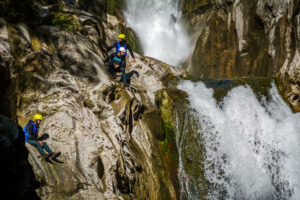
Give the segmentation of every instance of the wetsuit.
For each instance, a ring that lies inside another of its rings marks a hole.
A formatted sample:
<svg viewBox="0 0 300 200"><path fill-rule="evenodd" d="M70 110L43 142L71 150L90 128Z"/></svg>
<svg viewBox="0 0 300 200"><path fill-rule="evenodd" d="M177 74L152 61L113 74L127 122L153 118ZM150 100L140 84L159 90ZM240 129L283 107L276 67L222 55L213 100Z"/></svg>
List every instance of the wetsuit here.
<svg viewBox="0 0 300 200"><path fill-rule="evenodd" d="M130 46L127 42L126 40L122 40L121 42L118 41L114 43L109 47L108 46L107 51L109 51L114 48L116 49L116 53L120 47L124 47L125 49L129 51L130 54L133 59L135 58L132 50ZM126 58L127 52L124 57L121 59L125 60ZM126 67L126 61L124 67L125 69Z"/></svg>
<svg viewBox="0 0 300 200"><path fill-rule="evenodd" d="M122 81L127 83L130 84L131 82L131 78L134 74L138 77L139 77L139 73L137 71L133 70L128 73L125 73L125 81Z"/></svg>
<svg viewBox="0 0 300 200"><path fill-rule="evenodd" d="M119 56L117 52L113 53L105 60L105 63L109 63L108 67L107 65L107 70L108 70L110 74L115 75L117 71L118 72L122 72L121 82L125 82L125 66L126 62L124 58L126 56ZM120 65L119 66L118 68L113 67L116 65Z"/></svg>
<svg viewBox="0 0 300 200"><path fill-rule="evenodd" d="M50 154L52 154L52 150L50 148L45 141L44 143L43 141L43 146L40 145L38 138L38 133L39 125L35 124L33 121L29 121L24 128L25 135L26 141L27 142L32 145L36 147L43 156L45 154L43 150L44 149Z"/></svg>

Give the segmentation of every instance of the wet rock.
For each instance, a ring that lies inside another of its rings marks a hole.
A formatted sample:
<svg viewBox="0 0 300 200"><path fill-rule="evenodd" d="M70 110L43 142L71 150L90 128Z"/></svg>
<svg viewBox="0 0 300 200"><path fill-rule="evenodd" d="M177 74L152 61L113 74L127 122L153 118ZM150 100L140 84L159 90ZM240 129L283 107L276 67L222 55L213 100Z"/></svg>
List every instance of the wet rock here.
<svg viewBox="0 0 300 200"><path fill-rule="evenodd" d="M299 32L299 1L295 0L287 1L282 0L276 1L272 1L254 0L256 1L242 0L204 1L199 0L195 1L183 0L181 8L189 25L194 28L190 31L198 37L195 50L192 56L188 70L193 76L204 78L226 78L249 77L278 77L281 90L281 93L287 101L293 107L299 107L299 101L295 98L295 94L299 94L298 84L299 76Z"/></svg>
<svg viewBox="0 0 300 200"><path fill-rule="evenodd" d="M154 59L140 56L136 53L136 63L128 63L126 71L135 70L140 74L139 78L133 77L129 87L125 87L116 80L111 79L107 74L103 61L107 56L101 47L107 46L117 37L119 21L116 17L108 15L107 22L92 14L77 9L72 2L59 11L71 14L82 31L69 31L48 25L37 25L36 27L3 23L2 33L5 43L5 51L1 52L1 57L8 58L8 62L13 64L5 64L11 73L4 73L10 81L14 81L12 88L16 97L15 110L19 125L24 126L35 113L41 113L45 118L40 128L40 134L49 133L49 138L45 140L53 151L58 151L62 153L57 162L51 159L46 163L35 147L26 144L29 154L28 160L32 166L36 178L41 184L36 193L42 199L63 199L67 198L80 199L162 199L166 196L174 196L174 186L167 172L167 167L160 155L157 138L144 119L144 115L148 110L157 108L155 101L156 92L166 86L159 80L166 73L176 76L182 74L182 70L165 64ZM171 177L176 180L175 176Z"/></svg>

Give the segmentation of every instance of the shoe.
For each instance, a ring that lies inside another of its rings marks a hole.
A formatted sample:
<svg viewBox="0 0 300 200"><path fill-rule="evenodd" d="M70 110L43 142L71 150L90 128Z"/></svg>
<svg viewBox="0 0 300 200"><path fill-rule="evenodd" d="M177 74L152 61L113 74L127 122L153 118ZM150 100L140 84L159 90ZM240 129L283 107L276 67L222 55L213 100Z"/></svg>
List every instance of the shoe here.
<svg viewBox="0 0 300 200"><path fill-rule="evenodd" d="M49 161L49 157L53 154L49 154L45 153L43 156L45 160L45 161Z"/></svg>
<svg viewBox="0 0 300 200"><path fill-rule="evenodd" d="M53 151L51 158L54 159L61 155L61 152L54 153Z"/></svg>

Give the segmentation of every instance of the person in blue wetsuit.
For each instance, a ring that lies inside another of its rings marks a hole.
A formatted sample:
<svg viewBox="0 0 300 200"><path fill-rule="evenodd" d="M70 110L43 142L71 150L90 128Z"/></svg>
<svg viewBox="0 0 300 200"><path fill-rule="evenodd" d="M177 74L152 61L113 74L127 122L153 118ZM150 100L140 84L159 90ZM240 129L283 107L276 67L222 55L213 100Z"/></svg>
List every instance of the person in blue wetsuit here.
<svg viewBox="0 0 300 200"><path fill-rule="evenodd" d="M129 44L127 43L125 34L120 34L118 37L118 41L114 43L109 47L107 48L108 49L104 48L105 51L110 51L110 50L115 48L116 52L115 50L116 54L122 46L126 51L124 55L126 55L121 59L124 59L125 61L127 54L127 50L128 50L132 58L132 62L136 62L133 52ZM126 61L124 67L126 68Z"/></svg>
<svg viewBox="0 0 300 200"><path fill-rule="evenodd" d="M50 156L51 156L52 159L54 159L60 155L62 153L58 152L56 153L52 151L46 142L45 142L40 138L38 138L38 134L39 126L41 123L43 119L42 115L38 114L36 114L33 121L31 120L26 124L24 128L25 138L25 142L26 142L36 147L47 162ZM47 154L45 153L43 149L44 149L49 153Z"/></svg>

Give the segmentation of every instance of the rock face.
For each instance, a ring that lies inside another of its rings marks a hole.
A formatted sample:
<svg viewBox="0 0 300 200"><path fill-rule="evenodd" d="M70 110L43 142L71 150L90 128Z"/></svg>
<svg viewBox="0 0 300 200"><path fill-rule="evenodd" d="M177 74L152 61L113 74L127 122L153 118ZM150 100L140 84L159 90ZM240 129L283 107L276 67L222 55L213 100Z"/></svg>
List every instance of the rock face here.
<svg viewBox="0 0 300 200"><path fill-rule="evenodd" d="M193 76L208 78L224 78L261 76L266 77L279 77L282 92L292 106L296 108L300 106L299 91L299 68L300 64L299 55L299 43L300 11L299 13L300 2L296 0L287 1L283 0L274 1L256 0L223 0L219 1L209 0L197 0L195 1L183 0L181 8L190 26L195 28L191 31L196 31L199 35L195 49L191 60L191 64L188 70Z"/></svg>
<svg viewBox="0 0 300 200"><path fill-rule="evenodd" d="M161 79L167 75L172 77L182 74L180 70L151 58L144 57L137 55L137 62L133 64L127 63L128 71L135 69L140 74L140 78L133 78L131 86L126 88L116 80L112 80L107 74L103 60L107 55L100 49L113 42L119 33L122 23L116 17L108 15L106 19L80 9L79 5L60 2L59 6L37 3L36 8L40 14L38 20L42 23L36 24L18 23L13 25L2 18L0 30L0 58L6 62L1 64L1 70L6 71L5 75L10 81L9 89L1 90L1 95L8 93L15 97L16 101L10 102L13 109L6 111L11 114L15 114L19 124L23 127L35 113L41 113L45 119L41 126L40 133L48 133L51 137L46 141L53 150L63 152L59 159L64 163L50 162L45 162L33 146L25 144L30 153L28 158L36 178L42 184L36 191L40 199L178 199L178 192L177 169L176 164L169 166L177 161L172 161L172 156L167 163L164 159L169 152L163 151L163 145L171 145L169 140L164 143L166 130L161 123L162 119L161 112L157 105L156 92L167 87ZM57 19L49 24L46 19L47 15L51 19Z"/></svg>
<svg viewBox="0 0 300 200"><path fill-rule="evenodd" d="M34 190L39 187L39 182L35 179L31 164L27 161L28 151L25 147L24 142L24 135L21 128L18 125L8 118L0 114L0 150L1 168L0 166L1 174L0 172L1 187L0 191L4 199L31 199L33 200L40 199L37 195Z"/></svg>

